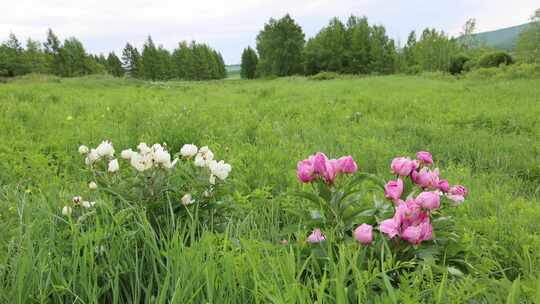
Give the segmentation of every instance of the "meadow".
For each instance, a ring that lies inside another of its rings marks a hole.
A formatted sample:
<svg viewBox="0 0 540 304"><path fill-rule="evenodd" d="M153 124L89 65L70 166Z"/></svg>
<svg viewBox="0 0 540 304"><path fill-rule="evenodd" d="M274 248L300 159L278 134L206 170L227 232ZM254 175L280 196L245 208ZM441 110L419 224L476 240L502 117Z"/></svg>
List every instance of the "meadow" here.
<svg viewBox="0 0 540 304"><path fill-rule="evenodd" d="M0 303L420 303L540 303L540 79L466 79L396 75L365 77L342 76L337 79L317 81L300 76L263 80L226 80L202 82L151 82L99 76L66 79L49 76L28 75L0 85ZM346 243L336 245L335 254L323 263L308 252L305 238L309 232L295 211L302 208L302 201L290 193L305 187L296 178L296 162L320 150L330 155L352 155L361 170L391 179L390 162L394 156L411 155L421 150L431 151L445 176L468 187L470 195L461 206L450 211L455 221L456 241L442 252L417 254L405 261L391 254L372 256L368 248ZM175 154L185 144L207 145L234 167L226 184L229 193L225 202L232 208L221 231L203 231L198 239L187 238L191 226L180 223L163 235L150 224L143 210L96 209L92 229L81 229L61 215L62 207L76 195L88 192L83 160L76 149L82 144L96 145L107 138L120 147L135 147L140 142L165 143ZM96 244L104 244L104 251L96 250ZM289 239L289 245L280 244L281 239Z"/></svg>

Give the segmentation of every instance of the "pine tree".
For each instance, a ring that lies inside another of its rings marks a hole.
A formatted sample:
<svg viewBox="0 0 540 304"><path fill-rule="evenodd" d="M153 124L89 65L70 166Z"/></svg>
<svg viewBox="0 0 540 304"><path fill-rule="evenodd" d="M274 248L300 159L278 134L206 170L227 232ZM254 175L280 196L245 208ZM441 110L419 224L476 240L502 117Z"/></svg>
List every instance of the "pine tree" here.
<svg viewBox="0 0 540 304"><path fill-rule="evenodd" d="M159 64L160 66L158 51L150 35L144 45L141 57L142 69L142 77L145 79L155 80L159 79L160 69Z"/></svg>
<svg viewBox="0 0 540 304"><path fill-rule="evenodd" d="M0 69L1 73L7 76L11 77L25 74L29 72L29 67L24 59L24 51L19 41L15 35L12 32L9 36L8 40L3 43L0 47Z"/></svg>
<svg viewBox="0 0 540 304"><path fill-rule="evenodd" d="M137 48L133 47L130 43L127 43L123 51L122 56L123 67L128 76L136 78L140 77L141 63L141 56L138 51Z"/></svg>
<svg viewBox="0 0 540 304"><path fill-rule="evenodd" d="M114 52L110 52L106 60L107 64L106 66L107 68L107 72L113 76L117 77L121 77L124 76L124 70L122 66L122 62L120 60L116 55Z"/></svg>
<svg viewBox="0 0 540 304"><path fill-rule="evenodd" d="M244 49L241 59L241 70L240 72L241 78L248 79L254 79L256 76L256 70L258 62L258 58L256 52L252 48L248 46L248 48Z"/></svg>

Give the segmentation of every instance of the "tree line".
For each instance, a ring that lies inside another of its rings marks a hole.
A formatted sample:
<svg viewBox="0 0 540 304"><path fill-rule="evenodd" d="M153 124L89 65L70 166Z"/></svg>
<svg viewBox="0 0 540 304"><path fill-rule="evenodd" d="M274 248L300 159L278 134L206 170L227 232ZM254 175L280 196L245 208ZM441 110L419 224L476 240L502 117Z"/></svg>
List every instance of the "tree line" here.
<svg viewBox="0 0 540 304"><path fill-rule="evenodd" d="M367 74L418 73L424 71L441 71L455 74L478 67L487 67L513 63L513 57L509 54L480 44L473 38L476 24L475 19L469 19L459 37L451 37L444 32L431 28L424 29L418 36L414 30L409 33L406 43L402 46L388 36L383 25L370 25L366 17L350 16L345 23L335 17L313 37L306 41L304 31L289 14L279 19L270 19L256 37L256 50L249 47L243 50L241 62L241 76L247 79L270 76L311 75L323 72L331 72L353 74ZM535 12L530 28L520 35L516 54L522 62L538 62L540 55L540 9Z"/></svg>
<svg viewBox="0 0 540 304"><path fill-rule="evenodd" d="M25 48L14 34L10 34L8 39L0 45L0 76L10 77L33 73L47 73L65 77L71 77L106 73L118 77L128 76L130 77L151 80L167 80L172 79L197 80L221 79L226 77L225 63L221 54L207 45L193 41L190 43L183 41L171 52L160 45L156 46L150 35L146 40L140 52L133 44L127 43L119 57L112 51L106 56L89 54L85 49L81 41L73 37L66 39L62 42L50 28L47 33L46 41L42 43L28 38Z"/></svg>

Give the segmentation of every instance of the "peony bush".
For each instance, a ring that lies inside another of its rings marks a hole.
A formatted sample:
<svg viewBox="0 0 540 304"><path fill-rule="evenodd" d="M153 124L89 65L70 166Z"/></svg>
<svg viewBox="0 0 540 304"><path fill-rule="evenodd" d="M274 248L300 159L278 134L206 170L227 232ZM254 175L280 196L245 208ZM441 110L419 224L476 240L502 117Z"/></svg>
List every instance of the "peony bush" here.
<svg viewBox="0 0 540 304"><path fill-rule="evenodd" d="M130 148L121 151L119 157L111 141L103 141L95 148L90 148L82 144L77 151L83 156L88 179L88 186L89 196L93 197L92 202L84 201L80 195L73 198L72 203L62 208L62 214L66 216L74 216L81 213L85 210L98 206L97 201L109 198L120 208L127 207L144 208L152 222L159 225L172 221L187 219L206 228L214 229L223 213L215 210L225 207L224 200L227 193L222 188L232 169L231 165L222 160L218 161L214 158L214 154L207 146L199 148L192 144L185 144L178 153L171 155L166 144L154 144L150 146L143 142L134 149Z"/></svg>
<svg viewBox="0 0 540 304"><path fill-rule="evenodd" d="M396 248L402 248L404 243L417 248L422 242L433 241L437 233L433 227L433 221L446 221L449 217L442 216L444 208L457 206L463 203L469 192L463 185L450 185L449 181L440 177L439 169L434 167L434 162L431 153L424 151L419 151L414 159L407 157L395 157L389 166L394 178L386 182L376 176L358 171L358 166L351 156L346 156L336 159L330 159L321 151L297 163L297 177L301 183L312 186L312 191L304 191L296 194L310 203L310 216L307 220L308 225L312 226L312 232L306 237L306 242L313 244L329 240L336 241L346 241L353 240L361 245L367 246L373 244L377 238L384 243L388 240ZM377 199L383 195L387 203Z"/></svg>

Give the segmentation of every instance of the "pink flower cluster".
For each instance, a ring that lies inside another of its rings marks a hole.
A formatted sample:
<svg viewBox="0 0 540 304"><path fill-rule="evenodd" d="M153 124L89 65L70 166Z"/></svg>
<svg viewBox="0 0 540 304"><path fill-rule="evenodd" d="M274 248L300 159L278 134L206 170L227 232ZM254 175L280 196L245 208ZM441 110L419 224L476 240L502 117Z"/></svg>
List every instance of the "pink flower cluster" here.
<svg viewBox="0 0 540 304"><path fill-rule="evenodd" d="M422 151L416 154L417 159L411 159L407 157L399 157L392 160L391 167L392 172L398 176L396 180L389 181L385 186L385 197L393 201L396 207L394 216L390 219L385 220L380 223L379 230L387 235L391 238L398 236L402 239L416 245L424 241L432 239L433 231L430 219L430 211L439 209L441 205L441 196L445 196L456 203L463 202L468 193L466 188L460 185L450 187L449 182L439 177L439 170L430 168L433 164L433 160L432 155L428 152ZM412 182L422 190L415 198L410 195L404 202L402 199L404 188L404 183L403 179L410 176Z"/></svg>
<svg viewBox="0 0 540 304"><path fill-rule="evenodd" d="M373 241L373 227L368 224L360 224L353 232L353 236L360 244L365 245L370 245ZM326 238L319 228L315 228L312 232L307 238L306 241L313 244L322 242L326 240Z"/></svg>
<svg viewBox="0 0 540 304"><path fill-rule="evenodd" d="M347 174L352 174L356 172L358 168L356 163L351 156L344 156L338 159L329 159L323 152L317 152L316 154L311 156L307 159L299 161L297 165L297 176L300 181L304 183L309 183L320 177L328 184L333 184L338 174L344 173Z"/></svg>

